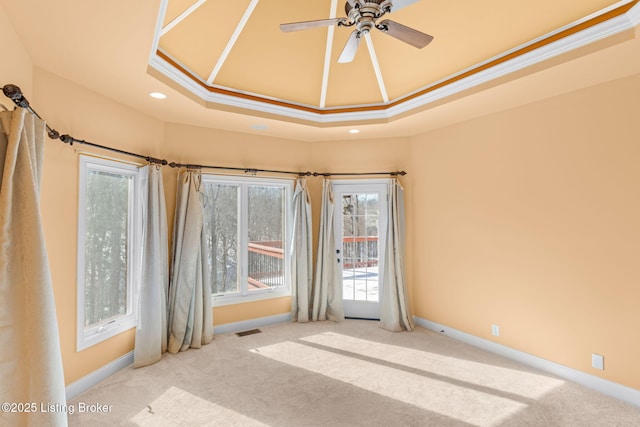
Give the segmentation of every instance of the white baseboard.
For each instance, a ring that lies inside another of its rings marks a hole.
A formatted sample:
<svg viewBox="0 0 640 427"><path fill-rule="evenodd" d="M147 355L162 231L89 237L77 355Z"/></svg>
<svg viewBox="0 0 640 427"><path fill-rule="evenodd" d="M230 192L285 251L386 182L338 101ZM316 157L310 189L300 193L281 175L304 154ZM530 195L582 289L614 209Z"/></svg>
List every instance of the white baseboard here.
<svg viewBox="0 0 640 427"><path fill-rule="evenodd" d="M446 335L457 340L541 370L582 385L606 395L640 407L640 391L623 385L558 364L502 345L419 317L415 317L416 324L427 329Z"/></svg>
<svg viewBox="0 0 640 427"><path fill-rule="evenodd" d="M132 364L134 360L134 351L131 351L93 372L66 386L66 397L68 401L74 398L120 370Z"/></svg>
<svg viewBox="0 0 640 427"><path fill-rule="evenodd" d="M286 313L282 314L259 318L219 325L214 327L214 332L218 334L243 331L278 323L291 322L291 317L290 313Z"/></svg>

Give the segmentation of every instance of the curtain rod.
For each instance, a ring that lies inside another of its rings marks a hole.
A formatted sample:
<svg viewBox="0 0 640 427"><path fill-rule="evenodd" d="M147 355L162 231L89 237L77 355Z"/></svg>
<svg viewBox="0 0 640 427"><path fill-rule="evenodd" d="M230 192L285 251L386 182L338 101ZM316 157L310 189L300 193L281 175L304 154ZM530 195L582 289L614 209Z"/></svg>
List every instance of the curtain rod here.
<svg viewBox="0 0 640 427"><path fill-rule="evenodd" d="M249 174L255 174L259 172L287 174L297 175L301 177L306 176L321 176L325 177L338 176L354 176L381 175L402 176L407 175L405 171L345 173L298 172L277 170L247 168L186 164L172 162L170 163L164 159L160 159L106 146L75 138L67 134L60 135L58 131L50 127L46 122L31 106L29 102L24 96L21 89L17 85L7 84L2 89L4 95L10 99L19 107L26 109L45 122L49 138L54 139L58 139L66 144L72 145L76 143L90 146L145 160L149 162L163 165L167 165L173 168L182 168L210 169L240 171Z"/></svg>
<svg viewBox="0 0 640 427"><path fill-rule="evenodd" d="M268 173L276 173L297 175L301 177L306 176L315 176L313 177L321 176L325 177L336 176L355 176L380 175L403 176L407 174L405 171L379 172L348 173L324 172L299 172L278 170L262 169L249 168L231 167L193 164L184 164L172 162L167 165L173 168L175 168L210 169L240 171L249 174L255 174L259 172Z"/></svg>
<svg viewBox="0 0 640 427"><path fill-rule="evenodd" d="M143 159L149 162L167 165L167 161L163 159L159 159L134 153L119 149L98 144L83 140L77 139L67 134L62 135L56 130L50 127L46 122L31 106L29 102L24 96L21 90L17 85L10 84L3 86L3 94L13 101L18 106L26 109L39 118L44 121L47 129L49 138L54 139L60 139L63 143L71 145L77 143L94 147L107 150L134 157Z"/></svg>

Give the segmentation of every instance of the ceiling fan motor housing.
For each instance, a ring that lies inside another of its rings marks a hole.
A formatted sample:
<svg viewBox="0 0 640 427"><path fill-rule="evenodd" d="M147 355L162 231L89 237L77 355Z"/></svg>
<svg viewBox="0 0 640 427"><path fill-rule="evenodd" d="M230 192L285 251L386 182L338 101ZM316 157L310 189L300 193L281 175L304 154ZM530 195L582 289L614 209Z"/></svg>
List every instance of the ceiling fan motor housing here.
<svg viewBox="0 0 640 427"><path fill-rule="evenodd" d="M380 17L389 12L390 12L393 5L391 0L356 0L353 7L350 2L347 1L345 5L345 11L352 25L355 24L360 34L368 32L376 26L376 22Z"/></svg>

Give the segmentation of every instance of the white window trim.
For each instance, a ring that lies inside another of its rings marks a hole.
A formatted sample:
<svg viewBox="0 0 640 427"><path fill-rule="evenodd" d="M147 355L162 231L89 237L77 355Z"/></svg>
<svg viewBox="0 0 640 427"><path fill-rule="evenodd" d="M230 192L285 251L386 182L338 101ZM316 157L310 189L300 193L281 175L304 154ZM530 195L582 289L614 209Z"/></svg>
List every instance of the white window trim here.
<svg viewBox="0 0 640 427"><path fill-rule="evenodd" d="M245 232L248 212L246 190L249 185L266 186L272 185L284 187L285 191L285 234L283 243L285 255L284 259L285 281L286 286L282 288L248 291L248 285L245 279L247 275L245 259L240 267L241 275L240 292L221 294L212 294L212 305L216 307L270 299L291 296L291 262L290 249L293 224L292 203L294 182L290 179L274 178L261 178L237 176L223 176L208 174L202 174L203 184L208 183L227 185L241 185L240 202L241 206L239 216L242 231L239 244L243 247L247 247L247 233Z"/></svg>
<svg viewBox="0 0 640 427"><path fill-rule="evenodd" d="M141 244L142 238L142 218L140 170L138 166L95 157L81 155L79 159L78 228L77 263L77 319L76 350L81 351L121 333L135 327L137 322L137 294L140 277ZM85 264L87 176L88 170L95 170L133 176L133 189L130 193L129 204L129 226L128 235L129 241L127 283L128 300L127 314L98 325L88 328L84 327L85 311Z"/></svg>

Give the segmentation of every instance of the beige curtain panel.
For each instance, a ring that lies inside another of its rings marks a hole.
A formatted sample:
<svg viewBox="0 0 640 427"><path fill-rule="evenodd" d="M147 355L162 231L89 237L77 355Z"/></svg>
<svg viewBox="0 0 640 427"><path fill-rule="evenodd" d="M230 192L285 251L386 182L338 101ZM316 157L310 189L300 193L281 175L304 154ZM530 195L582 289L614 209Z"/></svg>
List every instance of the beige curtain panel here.
<svg viewBox="0 0 640 427"><path fill-rule="evenodd" d="M155 363L161 359L163 353L167 351L167 304L169 277L168 264L168 237L166 211L162 171L159 165L154 164L142 168L143 207L143 229L140 286L138 302L138 315L136 331L134 359L134 367L141 367Z"/></svg>
<svg viewBox="0 0 640 427"><path fill-rule="evenodd" d="M311 198L304 178L299 178L296 183L293 199L293 232L291 248L292 253L291 260L292 282L292 320L299 322L308 322L310 315L310 299L312 288L313 273L312 248L312 225Z"/></svg>
<svg viewBox="0 0 640 427"><path fill-rule="evenodd" d="M384 285L382 290L380 327L393 331L400 331L405 330L412 331L415 327L415 322L410 310L406 286L404 262L405 240L405 223L404 190L394 178L389 185L388 221L384 265Z"/></svg>
<svg viewBox="0 0 640 427"><path fill-rule="evenodd" d="M336 253L336 247L334 229L334 198L331 179L324 179L322 201L316 268L312 296L311 320L315 321L322 320L328 320L337 321L344 320L344 313L342 289L342 285Z"/></svg>
<svg viewBox="0 0 640 427"><path fill-rule="evenodd" d="M46 127L44 122L25 110L19 108L10 112L0 112L0 161L3 168L0 186L0 349L0 402L60 405L66 405L64 378L53 290L40 212L40 188ZM4 412L0 414L0 425L57 426L67 426L67 414L63 411L41 411L39 406L36 411L15 413Z"/></svg>
<svg viewBox="0 0 640 427"><path fill-rule="evenodd" d="M200 172L189 169L179 171L178 180L172 251L172 272L169 290L168 351L174 353L186 350L191 347L198 348L211 342L213 338L213 326L211 296L207 263L207 247L204 234L204 217L203 196L200 190L202 184Z"/></svg>

